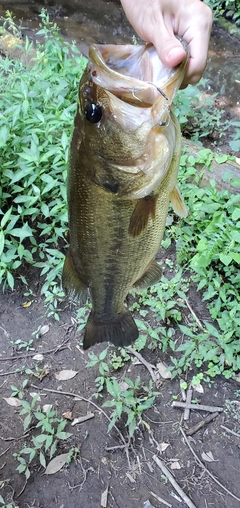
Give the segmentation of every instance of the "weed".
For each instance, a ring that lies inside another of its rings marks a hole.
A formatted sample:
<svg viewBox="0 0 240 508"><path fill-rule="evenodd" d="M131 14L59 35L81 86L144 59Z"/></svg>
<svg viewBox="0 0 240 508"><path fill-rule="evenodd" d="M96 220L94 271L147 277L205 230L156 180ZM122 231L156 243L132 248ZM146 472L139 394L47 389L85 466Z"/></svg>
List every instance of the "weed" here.
<svg viewBox="0 0 240 508"><path fill-rule="evenodd" d="M28 351L34 348L32 348L33 343L33 339L31 339L28 341L23 341L20 339L16 339L15 341L11 341L12 346L13 344L14 349L18 350L25 349L27 351Z"/></svg>
<svg viewBox="0 0 240 508"><path fill-rule="evenodd" d="M38 33L44 35L45 41L43 45L37 43L35 60L25 67L18 61L11 62L7 59L1 59L0 66L1 86L0 115L1 177L0 206L0 281L5 288L7 283L13 289L15 281L15 271L19 269L24 262L41 268L41 274L45 276L42 292L54 318L59 319L58 301L63 297L59 284L64 255L58 247L66 244L67 221L66 194L66 181L69 139L76 101L76 93L80 76L86 63L86 59L80 55L74 43L70 44L60 37L57 25L49 20L48 15L44 9L41 14L41 28ZM25 51L29 49L27 40Z"/></svg>
<svg viewBox="0 0 240 508"><path fill-rule="evenodd" d="M1 495L0 496L0 504L1 508L15 508L13 507L17 505L11 503L5 502L5 501Z"/></svg>
<svg viewBox="0 0 240 508"><path fill-rule="evenodd" d="M140 377L138 377L134 382L128 378L124 378L124 381L128 389L122 390L120 385L114 378L106 380L106 385L107 391L114 399L107 401L102 405L105 407L112 407L114 409L111 415L111 421L108 427L108 431L110 431L117 421L124 415L127 417L126 425L128 429L130 437L132 437L136 429L142 421L143 412L153 406L155 398L158 392L153 391L153 384L151 379L148 386L141 385Z"/></svg>
<svg viewBox="0 0 240 508"><path fill-rule="evenodd" d="M23 399L23 391L12 385L12 396L18 396L21 402L22 409L20 411L20 416L24 416L23 425L25 432L31 425L35 432L38 428L41 432L36 435L32 435L31 439L30 446L24 445L20 451L13 454L19 463L17 470L20 473L24 473L27 479L29 478L31 473L29 465L34 459L38 459L42 467L46 467L46 458L48 455L51 459L56 452L58 440L67 440L72 434L64 431L67 424L66 420L57 417L56 411L49 407L47 408L46 412L42 412L38 404L39 396L35 395L30 402ZM76 450L72 450L71 459L73 459L76 454ZM24 380L22 387L26 387L27 380Z"/></svg>
<svg viewBox="0 0 240 508"><path fill-rule="evenodd" d="M98 365L99 371L100 376L99 376L95 379L95 383L97 388L97 393L95 394L96 398L103 389L105 385L110 369L108 363L104 361L106 357L108 351L108 347L102 351L98 356L91 352L89 354L90 361L87 363L86 367L92 367Z"/></svg>

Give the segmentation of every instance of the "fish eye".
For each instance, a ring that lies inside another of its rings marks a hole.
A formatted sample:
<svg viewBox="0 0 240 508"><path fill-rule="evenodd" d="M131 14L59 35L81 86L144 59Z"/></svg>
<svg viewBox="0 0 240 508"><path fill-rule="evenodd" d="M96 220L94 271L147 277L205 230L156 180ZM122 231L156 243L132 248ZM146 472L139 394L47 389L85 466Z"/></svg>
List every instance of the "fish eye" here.
<svg viewBox="0 0 240 508"><path fill-rule="evenodd" d="M84 113L87 120L91 123L95 124L99 122L101 120L102 116L102 109L100 105L98 104L92 103L88 103L84 109Z"/></svg>

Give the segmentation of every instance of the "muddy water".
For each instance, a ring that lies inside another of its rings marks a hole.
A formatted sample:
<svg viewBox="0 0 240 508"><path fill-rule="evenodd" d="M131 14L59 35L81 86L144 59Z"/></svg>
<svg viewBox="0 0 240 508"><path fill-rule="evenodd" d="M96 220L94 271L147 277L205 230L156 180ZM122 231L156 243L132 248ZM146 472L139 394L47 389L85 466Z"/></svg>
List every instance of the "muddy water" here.
<svg viewBox="0 0 240 508"><path fill-rule="evenodd" d="M11 10L18 20L23 19L23 34L31 35L33 31L38 29L40 8L45 7L61 29L62 34L71 40L75 40L83 53L87 54L89 44L93 42L104 43L131 43L134 32L126 19L119 0L64 0L60 3L49 0L38 1L34 0L1 0L0 15L4 15L7 8ZM240 119L240 41L219 28L215 25L212 34L209 51L209 60L204 76L207 80L206 87L206 93L217 93L220 106L230 111L234 118Z"/></svg>

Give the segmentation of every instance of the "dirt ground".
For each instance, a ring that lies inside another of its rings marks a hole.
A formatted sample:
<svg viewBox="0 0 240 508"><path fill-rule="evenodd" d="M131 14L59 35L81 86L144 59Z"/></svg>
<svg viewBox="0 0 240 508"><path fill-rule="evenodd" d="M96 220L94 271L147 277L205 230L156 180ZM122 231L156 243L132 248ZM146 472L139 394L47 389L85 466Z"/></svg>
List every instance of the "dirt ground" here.
<svg viewBox="0 0 240 508"><path fill-rule="evenodd" d="M180 429L186 433L210 413L192 409L188 420L183 420L183 410L172 406L173 400L182 401L179 379L161 380L154 406L143 414L146 425L141 425L130 440L124 420L118 424L121 436L115 428L108 432L108 420L101 410L105 397L96 399L91 395L96 392L95 381L98 371L96 367L86 368L89 357L80 347L81 333L77 332L74 320L75 312L68 309L63 310L59 324L46 317L46 311L39 295L40 282L35 269L31 284L33 296L26 298L21 282L14 292L8 291L0 295L0 409L0 495L14 507L99 508L144 508L169 506L173 508L189 506L200 508L238 508L240 504L240 383L220 377L213 382L211 387L204 386L204 393L193 392L192 399L201 404L224 408L213 420L187 438L188 445ZM24 475L15 470L18 464L13 454L20 451L25 443L29 447L31 438L37 432L34 421L26 433L23 428L23 417L19 413L22 408L10 406L4 398L11 397L12 384L20 389L25 378L30 380L24 392L24 400L30 401L33 393L40 393L39 405L52 404L59 417L70 410L74 418L86 415L90 411L94 414L93 418L74 426L69 421L65 430L73 434L68 440L59 442L56 455L67 452L74 446L80 450L78 457L55 474L44 476L44 469L36 458L30 465L31 476L26 483ZM134 381L139 374L142 382L148 384L151 376L145 366L131 361L115 373L119 382L126 376ZM186 505L154 460L154 454L164 462L177 482L194 504ZM142 356L153 365L162 360L169 364L168 355L146 349L142 351ZM58 381L54 374L64 369L72 369L78 372L72 380ZM15 371L26 367L36 372L36 365L49 373L41 380L35 376ZM205 311L200 296L193 291L189 298L193 298L199 317L204 317ZM34 339L30 351L13 344L19 339L24 342ZM46 324L50 330L39 338L33 332ZM108 487L107 504L101 503L101 496ZM41 362L32 358L39 352L45 357ZM94 346L94 353L98 355L105 345ZM79 395L88 401L76 400L71 394ZM112 408L103 408L108 416ZM22 306L28 301L32 302L29 307Z"/></svg>
<svg viewBox="0 0 240 508"><path fill-rule="evenodd" d="M240 508L240 384L236 381L216 378L210 387L204 385L204 393L193 391L192 400L200 404L224 408L215 417L190 436L187 432L211 413L193 409L185 421L183 409L172 406L174 400L183 401L178 379L162 379L158 388L159 393L152 408L144 412L145 425L141 425L130 440L124 420L109 432L107 416L111 413L111 408L101 408L106 397L96 399L92 396L96 391L95 380L99 369L85 367L90 357L80 347L81 335L75 323L75 313L66 304L59 323L47 317L45 308L40 296L41 281L36 270L27 277L33 296L28 297L24 295L26 288L19 282L14 291L0 292L0 494L12 508L101 508L161 508L165 506L176 508ZM19 461L12 455L21 451L24 445L30 446L32 436L37 435L36 422L32 422L30 429L24 432L23 423L24 416L20 416L21 407L12 407L5 399L12 395L12 385L21 389L25 379L29 380L24 392L24 400L31 401L33 393L40 393L39 405L52 404L59 417L70 410L75 419L90 412L94 414L93 418L72 427L70 420L65 430L73 434L68 440L58 442L57 455L67 452L74 447L80 449L77 458L54 474L46 475L37 458L29 466L31 474L28 480L16 470ZM115 373L119 382L126 376L133 380L140 376L143 383L148 384L151 378L149 372L143 364L135 364L134 359ZM177 483L194 504L185 502L155 461L157 456L165 464ZM188 296L199 318L204 320L208 314L199 294L193 290ZM145 348L141 353L144 359L154 365L161 361L169 362L168 355ZM64 381L57 380L55 374L64 369L72 369L78 373L74 378ZM42 380L25 372L27 368L35 372L37 367L45 371L46 375ZM46 324L49 328L48 332L37 339L35 331ZM23 342L33 341L30 351L15 344L19 339ZM94 353L99 354L105 348L106 344L93 348ZM33 358L37 354L44 354L41 362ZM108 492L106 503L102 496L107 488ZM75 400L74 394L87 400ZM29 306L23 305L31 301Z"/></svg>

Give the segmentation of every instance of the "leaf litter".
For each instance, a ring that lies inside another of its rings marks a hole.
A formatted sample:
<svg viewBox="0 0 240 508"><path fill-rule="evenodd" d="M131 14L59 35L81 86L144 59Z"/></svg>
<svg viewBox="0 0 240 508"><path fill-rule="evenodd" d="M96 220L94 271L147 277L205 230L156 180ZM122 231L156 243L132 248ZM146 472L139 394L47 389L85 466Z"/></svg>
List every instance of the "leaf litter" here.
<svg viewBox="0 0 240 508"><path fill-rule="evenodd" d="M49 463L44 473L44 474L49 475L54 474L60 470L67 462L69 457L69 451L68 453L64 453L57 456L52 459Z"/></svg>
<svg viewBox="0 0 240 508"><path fill-rule="evenodd" d="M74 377L78 374L78 371L70 370L63 370L54 374L56 379L59 381L63 381L72 379Z"/></svg>

